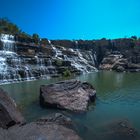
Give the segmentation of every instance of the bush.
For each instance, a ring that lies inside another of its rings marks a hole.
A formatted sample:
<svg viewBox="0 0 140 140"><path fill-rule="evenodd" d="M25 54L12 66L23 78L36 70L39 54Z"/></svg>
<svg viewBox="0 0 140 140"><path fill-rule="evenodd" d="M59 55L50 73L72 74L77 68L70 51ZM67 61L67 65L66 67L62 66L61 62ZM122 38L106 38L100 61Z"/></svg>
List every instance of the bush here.
<svg viewBox="0 0 140 140"><path fill-rule="evenodd" d="M55 62L56 65L58 66L62 66L63 65L63 61L59 59L58 58Z"/></svg>
<svg viewBox="0 0 140 140"><path fill-rule="evenodd" d="M14 24L6 18L0 18L0 33L15 34L13 35L21 33L21 31L18 26Z"/></svg>
<svg viewBox="0 0 140 140"><path fill-rule="evenodd" d="M48 43L48 40L46 38L42 38L40 41L40 45L46 47Z"/></svg>
<svg viewBox="0 0 140 140"><path fill-rule="evenodd" d="M63 72L63 76L66 77L68 77L72 75L70 71L67 69Z"/></svg>
<svg viewBox="0 0 140 140"><path fill-rule="evenodd" d="M34 43L38 44L40 40L39 35L34 33L32 36L32 38L34 42Z"/></svg>

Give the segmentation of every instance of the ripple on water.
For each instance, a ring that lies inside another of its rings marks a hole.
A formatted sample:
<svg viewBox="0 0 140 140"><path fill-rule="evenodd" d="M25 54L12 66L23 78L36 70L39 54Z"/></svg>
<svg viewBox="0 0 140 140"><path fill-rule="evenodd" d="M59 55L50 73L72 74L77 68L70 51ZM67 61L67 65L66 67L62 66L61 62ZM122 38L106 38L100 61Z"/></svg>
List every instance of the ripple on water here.
<svg viewBox="0 0 140 140"><path fill-rule="evenodd" d="M126 104L126 105L128 104L130 105L135 104L139 104L140 102L140 90L136 88L137 89L131 89L127 88L129 89L122 89L112 92L106 92L102 95L98 94L98 100L103 103L109 104L113 103L117 103Z"/></svg>

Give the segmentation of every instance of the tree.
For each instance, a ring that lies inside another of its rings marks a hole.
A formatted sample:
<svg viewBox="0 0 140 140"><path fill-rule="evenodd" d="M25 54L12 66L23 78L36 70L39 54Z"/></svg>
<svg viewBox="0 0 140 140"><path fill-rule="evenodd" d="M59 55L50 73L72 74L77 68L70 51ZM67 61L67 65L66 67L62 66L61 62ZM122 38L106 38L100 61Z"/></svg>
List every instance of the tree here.
<svg viewBox="0 0 140 140"><path fill-rule="evenodd" d="M38 44L40 40L39 35L35 33L32 35L32 40L33 38L34 43Z"/></svg>
<svg viewBox="0 0 140 140"><path fill-rule="evenodd" d="M137 40L137 36L132 36L130 37L134 40Z"/></svg>
<svg viewBox="0 0 140 140"><path fill-rule="evenodd" d="M46 38L42 38L40 42L41 47L42 46L46 46L48 44L48 40Z"/></svg>
<svg viewBox="0 0 140 140"><path fill-rule="evenodd" d="M0 33L2 33L13 34L13 35L21 33L21 31L18 26L9 21L7 18L0 18Z"/></svg>

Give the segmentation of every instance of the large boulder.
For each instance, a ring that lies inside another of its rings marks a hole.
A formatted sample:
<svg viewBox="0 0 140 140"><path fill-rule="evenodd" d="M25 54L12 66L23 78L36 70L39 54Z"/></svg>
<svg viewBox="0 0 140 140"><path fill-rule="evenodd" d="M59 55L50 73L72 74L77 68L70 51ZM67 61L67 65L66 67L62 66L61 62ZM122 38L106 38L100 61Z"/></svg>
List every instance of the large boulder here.
<svg viewBox="0 0 140 140"><path fill-rule="evenodd" d="M95 99L96 94L96 90L94 89L92 85L86 82L82 82L77 80L67 80L69 81L64 81L54 84L46 85L42 85L40 88L40 105L43 107L50 107L55 108L64 109L77 112L83 112L87 110L88 106L90 101L94 101Z"/></svg>
<svg viewBox="0 0 140 140"><path fill-rule="evenodd" d="M81 138L77 135L75 131L66 127L65 126L66 122L72 122L68 118L61 114L58 114L58 113L53 116L55 117L47 117L43 119L37 120L39 121L34 122L21 126L14 126L8 129L9 130L0 129L0 139L3 140L3 139L6 140L81 140Z"/></svg>
<svg viewBox="0 0 140 140"><path fill-rule="evenodd" d="M1 89L0 90L0 127L5 128L7 128L16 124L20 124L24 123L24 119L20 112L18 110L15 102L8 96L6 92Z"/></svg>
<svg viewBox="0 0 140 140"><path fill-rule="evenodd" d="M114 66L120 62L118 61L121 61L123 56L120 54L115 55L117 54L109 54L109 55L105 57L101 63L100 67L98 67L102 70L109 70L113 69Z"/></svg>
<svg viewBox="0 0 140 140"><path fill-rule="evenodd" d="M122 66L118 66L116 69L117 72L124 72L125 70L126 69Z"/></svg>

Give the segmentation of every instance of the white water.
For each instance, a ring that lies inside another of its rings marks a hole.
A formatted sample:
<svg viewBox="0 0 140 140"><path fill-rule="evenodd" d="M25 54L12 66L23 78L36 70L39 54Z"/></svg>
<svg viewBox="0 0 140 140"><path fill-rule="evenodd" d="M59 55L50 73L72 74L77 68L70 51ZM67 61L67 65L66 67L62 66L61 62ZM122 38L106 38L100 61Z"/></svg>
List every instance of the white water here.
<svg viewBox="0 0 140 140"><path fill-rule="evenodd" d="M65 48L64 50L62 46L61 49L62 47L62 50L61 50L57 48L53 45L52 46L50 39L49 42L51 45L51 46L55 53L55 58L57 58L61 60L70 61L72 66L75 67L75 68L83 73L87 73L95 71L98 71L96 67L95 69L95 66L96 54L92 55L91 52L89 53L88 54L90 58L90 62L91 61L93 65L90 65L88 61L84 58L82 54L79 50L79 49L74 50L71 48L67 49L68 52L74 53L75 55L71 57L71 55L65 55L64 56L63 51L67 51L66 50ZM78 46L78 41L75 41L76 45L76 49Z"/></svg>
<svg viewBox="0 0 140 140"><path fill-rule="evenodd" d="M83 73L88 73L93 71L97 71L96 67L95 69L96 54L92 55L93 54L89 51L84 51L83 53L80 49L64 48L63 46L59 46L59 47L53 45L50 40L48 40L50 46L54 53L54 55L50 56L50 58L47 57L42 54L37 53L34 57L35 58L22 57L18 55L15 51L17 47L15 42L14 40L14 36L5 34L0 35L0 40L2 43L2 50L0 50L0 84L5 83L22 81L26 80L31 81L29 80L34 80L37 78L47 78L52 74L57 74L57 72L56 67L51 62L57 59L64 61L69 61L71 62L71 66ZM36 59L36 62L32 64L33 63L28 63L31 62ZM75 41L76 45L77 47L78 45L78 41Z"/></svg>
<svg viewBox="0 0 140 140"><path fill-rule="evenodd" d="M0 51L0 62L1 60L0 67L0 78L1 83L5 82L20 81L22 80L21 76L19 74L19 70L23 69L25 73L25 77L24 79L30 80L30 79L32 76L32 74L28 66L26 65L22 66L22 61L21 59L15 51L15 47L16 47L14 39L14 36L5 34L1 34L0 39L0 40L3 44L3 50Z"/></svg>

